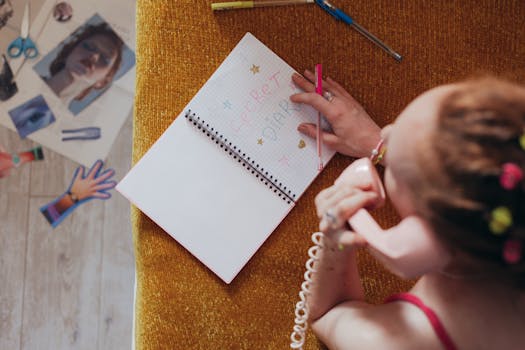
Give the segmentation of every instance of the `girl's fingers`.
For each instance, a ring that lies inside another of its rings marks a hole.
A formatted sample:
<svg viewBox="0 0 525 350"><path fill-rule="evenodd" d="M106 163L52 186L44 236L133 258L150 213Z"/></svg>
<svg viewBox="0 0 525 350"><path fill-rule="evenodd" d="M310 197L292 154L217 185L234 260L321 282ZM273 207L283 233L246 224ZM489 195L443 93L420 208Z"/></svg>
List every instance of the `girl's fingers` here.
<svg viewBox="0 0 525 350"><path fill-rule="evenodd" d="M325 131L321 131L321 139L323 144L334 150L338 151L338 147L341 142L340 138L334 134ZM298 126L298 131L310 137L310 138L317 139L317 127L315 124L307 123L303 123Z"/></svg>
<svg viewBox="0 0 525 350"><path fill-rule="evenodd" d="M374 192L357 191L356 193L342 200L330 208L326 210L326 214L322 217L319 227L321 231L325 233L341 228L352 215L358 210L362 208L373 204L378 198Z"/></svg>
<svg viewBox="0 0 525 350"><path fill-rule="evenodd" d="M324 216L328 212L336 217L341 217L342 215L338 212L338 208L342 202L346 201L356 195L360 191L352 187L348 186L344 187L338 186L333 186L336 190L330 195L324 197L319 206L319 211L321 211L321 216Z"/></svg>
<svg viewBox="0 0 525 350"><path fill-rule="evenodd" d="M328 91L336 96L343 97L348 97L349 95L347 91L339 84L332 79L327 77L328 78L323 79L323 89L324 91ZM315 78L315 74L309 70L305 70L304 74L306 78L312 80L312 82Z"/></svg>
<svg viewBox="0 0 525 350"><path fill-rule="evenodd" d="M316 208L317 214L319 219L323 219L322 218L328 208L326 204L332 196L334 196L337 191L337 189L334 185L330 187L326 188L319 192L316 196L314 201L315 201Z"/></svg>
<svg viewBox="0 0 525 350"><path fill-rule="evenodd" d="M368 192L360 191L355 195L342 199L334 208L335 215L345 222L358 210L362 208L367 207L373 206L378 199L378 195L374 192Z"/></svg>
<svg viewBox="0 0 525 350"><path fill-rule="evenodd" d="M315 199L315 205L316 203L318 217L321 219L326 213L329 209L333 209L337 204L345 198L353 195L357 190L349 186L345 187L334 185L325 189L318 194Z"/></svg>
<svg viewBox="0 0 525 350"><path fill-rule="evenodd" d="M315 87L313 83L304 77L297 73L293 73L292 76L292 80L298 87L304 91L309 92L315 92Z"/></svg>
<svg viewBox="0 0 525 350"><path fill-rule="evenodd" d="M354 99L347 90L334 80L332 78L328 77L327 78L327 82L335 94L341 96L351 99L353 102L354 100Z"/></svg>
<svg viewBox="0 0 525 350"><path fill-rule="evenodd" d="M367 242L365 238L354 232L350 231L338 231L338 233L332 238L337 241L338 245L341 247L363 247L367 245Z"/></svg>
<svg viewBox="0 0 525 350"><path fill-rule="evenodd" d="M294 94L290 96L290 100L295 103L304 103L309 105L319 111L327 118L328 122L332 121L333 117L336 113L336 109L334 109L334 104L333 104L320 95L314 92L307 92L301 93Z"/></svg>

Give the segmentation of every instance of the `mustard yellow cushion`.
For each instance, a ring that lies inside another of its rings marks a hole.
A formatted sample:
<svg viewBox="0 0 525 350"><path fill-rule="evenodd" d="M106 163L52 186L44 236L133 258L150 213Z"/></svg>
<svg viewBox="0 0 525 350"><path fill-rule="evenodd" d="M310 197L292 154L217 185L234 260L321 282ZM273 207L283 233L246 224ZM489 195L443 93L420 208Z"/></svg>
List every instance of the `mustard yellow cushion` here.
<svg viewBox="0 0 525 350"><path fill-rule="evenodd" d="M168 126L246 32L251 32L297 70L312 69L316 63L323 63L324 73L340 82L360 101L380 125L391 123L407 103L423 91L436 85L456 81L480 72L487 71L517 79L525 78L525 24L525 2L516 0L501 5L498 1L427 2L419 1L405 2L378 0L353 2L340 0L334 2L361 24L404 56L402 64L397 62L347 25L336 21L314 4L282 7L262 8L213 13L210 8L211 1L195 0L137 0L137 71L133 145L133 161L137 162ZM351 160L338 155L304 195L298 204L230 285L226 285L135 207L132 212L137 278L136 327L135 341L138 349L287 349L293 324L294 305L297 301L311 234L317 227L313 199L320 190L330 185ZM412 282L400 280L388 273L366 252L360 252L359 265L368 300L376 304L392 293L410 288ZM394 225L398 217L388 205L374 214L384 227ZM310 332L305 349L318 349L322 347Z"/></svg>

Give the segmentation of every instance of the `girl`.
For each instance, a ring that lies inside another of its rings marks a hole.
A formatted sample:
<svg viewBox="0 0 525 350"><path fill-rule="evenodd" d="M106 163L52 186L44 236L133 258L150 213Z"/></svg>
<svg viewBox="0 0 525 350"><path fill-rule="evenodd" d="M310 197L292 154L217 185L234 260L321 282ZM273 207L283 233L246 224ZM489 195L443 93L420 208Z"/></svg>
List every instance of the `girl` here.
<svg viewBox="0 0 525 350"><path fill-rule="evenodd" d="M406 229L428 234L427 246L429 252L441 252L437 261L430 262L420 258L420 266L398 265L385 251L349 228L347 224L361 208L373 208L382 204L381 187L375 186L373 178L342 175L333 186L322 191L316 198L317 213L320 219L320 229L324 234L311 292L307 299L311 326L316 335L331 349L525 349L525 260L523 248L525 237L525 89L517 85L491 78L441 86L424 93L407 106L394 123L380 130L360 105L335 81L327 78L325 98L314 93L313 73L307 71L304 78L296 74L291 79L306 92L290 96L293 102L309 104L323 113L333 128L333 133L323 133L323 142L342 153L354 157L370 156L385 166L384 184L389 198L405 225L399 225L400 238ZM396 294L380 305L369 305L365 300L355 261L355 249L368 243L374 254L396 273L407 278L417 269L420 277L409 293ZM315 125L301 124L298 131L315 138ZM404 241L409 247L413 241Z"/></svg>

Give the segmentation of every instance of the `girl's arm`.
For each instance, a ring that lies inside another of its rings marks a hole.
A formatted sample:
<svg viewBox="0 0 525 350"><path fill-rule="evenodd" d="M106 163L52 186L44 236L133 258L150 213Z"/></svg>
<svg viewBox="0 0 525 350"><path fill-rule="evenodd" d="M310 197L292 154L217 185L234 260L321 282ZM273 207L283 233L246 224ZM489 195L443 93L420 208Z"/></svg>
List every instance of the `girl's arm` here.
<svg viewBox="0 0 525 350"><path fill-rule="evenodd" d="M337 237L324 236L322 240L322 247L319 251L318 256L319 260L316 263L315 268L316 272L312 274L311 293L307 298L310 322L314 322L320 318L327 312L340 303L352 300L364 302L364 292L359 278L359 274L356 262L356 249L348 244L354 240L355 234L348 232L334 234Z"/></svg>
<svg viewBox="0 0 525 350"><path fill-rule="evenodd" d="M315 272L311 275L310 292L306 298L309 311L309 319L312 329L319 338L331 349L439 349L440 345L423 313L413 306L397 302L383 305L371 305L365 302L356 262L356 248L367 244L364 239L351 231L345 231L346 221L359 209L365 207L373 208L383 199L374 191L370 191L371 187L356 183L351 183L355 177L344 177L333 186L322 191L316 198L317 215L321 218L320 229L324 235L314 268Z"/></svg>

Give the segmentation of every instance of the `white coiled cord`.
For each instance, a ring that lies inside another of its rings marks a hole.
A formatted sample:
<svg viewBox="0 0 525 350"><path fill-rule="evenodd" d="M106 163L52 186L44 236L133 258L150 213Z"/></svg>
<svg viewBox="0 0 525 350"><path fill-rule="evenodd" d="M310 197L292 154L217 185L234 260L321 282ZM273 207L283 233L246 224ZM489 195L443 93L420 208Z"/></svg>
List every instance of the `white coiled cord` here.
<svg viewBox="0 0 525 350"><path fill-rule="evenodd" d="M309 312L306 300L307 295L310 293L310 288L312 281L313 273L316 272L315 264L318 259L319 250L322 249L323 237L323 233L319 232L315 232L311 238L315 245L309 248L308 252L309 258L305 264L306 270L304 274L304 281L301 285L301 290L299 294L300 301L296 303L295 312L295 323L291 337L291 342L290 347L293 349L297 349L302 350L306 337L306 332L308 328L308 322Z"/></svg>

